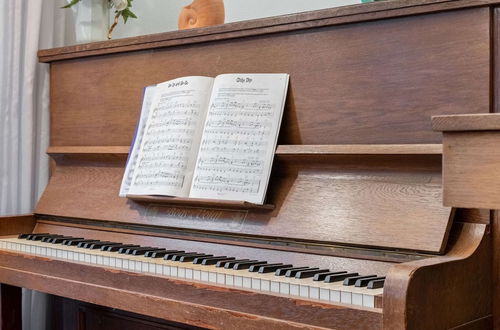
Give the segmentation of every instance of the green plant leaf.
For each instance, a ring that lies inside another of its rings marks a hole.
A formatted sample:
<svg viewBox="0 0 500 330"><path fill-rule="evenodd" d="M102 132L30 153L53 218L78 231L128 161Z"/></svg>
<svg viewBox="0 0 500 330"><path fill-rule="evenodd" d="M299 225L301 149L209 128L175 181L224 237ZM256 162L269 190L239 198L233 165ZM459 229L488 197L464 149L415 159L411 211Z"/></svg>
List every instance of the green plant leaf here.
<svg viewBox="0 0 500 330"><path fill-rule="evenodd" d="M70 3L60 8L69 8L74 5L81 1L82 0L72 0Z"/></svg>
<svg viewBox="0 0 500 330"><path fill-rule="evenodd" d="M123 17L124 23L126 23L129 17L136 18L138 17L131 11L127 8L121 12L121 16Z"/></svg>

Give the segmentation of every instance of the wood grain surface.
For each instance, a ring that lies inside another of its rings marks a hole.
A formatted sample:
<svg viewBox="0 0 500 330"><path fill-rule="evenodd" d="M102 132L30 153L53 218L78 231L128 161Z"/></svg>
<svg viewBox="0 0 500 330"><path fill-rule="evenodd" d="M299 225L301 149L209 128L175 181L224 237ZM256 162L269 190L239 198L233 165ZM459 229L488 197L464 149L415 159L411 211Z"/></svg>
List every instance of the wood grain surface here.
<svg viewBox="0 0 500 330"><path fill-rule="evenodd" d="M391 162L394 169L386 168L391 161L390 157L380 164L374 163L360 168L359 159L355 158L350 161L330 161L325 164L315 163L313 169L308 161L298 165L297 172L274 177L268 203L276 205L275 211L269 212L249 211L243 214L218 212L200 217L198 208L177 208L172 206L138 203L117 196L123 172L121 160L92 162L77 157L69 159L60 159L54 174L35 210L37 214L144 224L189 229L201 229L245 235L274 236L302 240L435 252L442 252L445 244L450 222L450 208L442 206L440 174L427 169L404 168L405 163ZM418 165L410 159L406 166ZM213 216L217 217L217 221L211 220Z"/></svg>
<svg viewBox="0 0 500 330"><path fill-rule="evenodd" d="M459 207L498 209L500 208L500 191L498 188L500 185L500 150L498 142L500 141L500 131L485 131L483 132L450 132L445 134L443 140L444 144L443 169L443 200L445 205Z"/></svg>
<svg viewBox="0 0 500 330"><path fill-rule="evenodd" d="M0 235L8 235L17 234L25 232L31 232L35 226L35 220L33 215L21 215L17 216L10 216L0 217Z"/></svg>
<svg viewBox="0 0 500 330"><path fill-rule="evenodd" d="M388 274L384 291L384 329L448 329L468 324L465 329L477 329L478 325L491 324L491 304L492 300L491 285L491 245L490 237L486 234L487 224L470 224L456 225L449 252L444 256L400 264L392 267Z"/></svg>
<svg viewBox="0 0 500 330"><path fill-rule="evenodd" d="M314 11L225 24L220 26L139 36L129 38L112 40L44 50L39 51L40 61L45 62L114 53L158 48L218 40L223 40L304 29L318 27L368 21L387 18L422 14L426 13L499 4L499 0L406 0L404 1L386 1L357 5L344 6Z"/></svg>
<svg viewBox="0 0 500 330"><path fill-rule="evenodd" d="M202 327L225 329L253 329L258 328L289 329L326 327L340 329L350 329L350 324L357 323L361 329L379 329L382 321L382 310L359 308L335 305L328 305L317 302L247 291L212 286L201 283L170 279L164 277L132 273L88 265L72 263L31 256L21 256L14 253L0 252L0 280L5 283L24 286L40 291L115 308Z"/></svg>
<svg viewBox="0 0 500 330"><path fill-rule="evenodd" d="M489 111L489 56L490 50L489 27L489 10L485 8L471 9L331 27L322 27L234 40L230 42L221 40L147 51L140 51L53 62L51 66L51 146L125 146L130 144L138 117L143 87L182 76L193 75L213 76L229 72L286 72L290 74L290 84L279 144L423 144L440 142L440 134L431 130L429 119L431 115L455 113L480 113Z"/></svg>
<svg viewBox="0 0 500 330"><path fill-rule="evenodd" d="M500 130L500 114L496 113L488 113L486 114L469 114L455 115L433 116L432 119L432 128L437 131L447 132L452 131L479 131Z"/></svg>

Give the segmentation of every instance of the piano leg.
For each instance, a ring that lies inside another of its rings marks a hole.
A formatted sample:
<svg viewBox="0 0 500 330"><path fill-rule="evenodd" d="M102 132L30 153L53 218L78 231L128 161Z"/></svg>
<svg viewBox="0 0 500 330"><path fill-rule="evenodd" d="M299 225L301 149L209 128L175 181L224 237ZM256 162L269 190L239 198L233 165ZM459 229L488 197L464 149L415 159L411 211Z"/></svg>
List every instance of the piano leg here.
<svg viewBox="0 0 500 330"><path fill-rule="evenodd" d="M22 289L19 287L12 286L4 284L0 284L0 330L22 330Z"/></svg>

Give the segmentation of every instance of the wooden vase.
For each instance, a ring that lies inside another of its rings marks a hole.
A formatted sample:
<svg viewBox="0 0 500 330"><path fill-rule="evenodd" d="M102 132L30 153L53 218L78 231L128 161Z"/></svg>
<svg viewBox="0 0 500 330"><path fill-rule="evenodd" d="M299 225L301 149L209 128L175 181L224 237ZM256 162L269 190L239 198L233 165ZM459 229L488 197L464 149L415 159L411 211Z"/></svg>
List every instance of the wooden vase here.
<svg viewBox="0 0 500 330"><path fill-rule="evenodd" d="M178 27L180 30L185 29L210 26L213 25L223 24L225 19L225 13L223 0L194 0L190 5L183 7L178 20Z"/></svg>

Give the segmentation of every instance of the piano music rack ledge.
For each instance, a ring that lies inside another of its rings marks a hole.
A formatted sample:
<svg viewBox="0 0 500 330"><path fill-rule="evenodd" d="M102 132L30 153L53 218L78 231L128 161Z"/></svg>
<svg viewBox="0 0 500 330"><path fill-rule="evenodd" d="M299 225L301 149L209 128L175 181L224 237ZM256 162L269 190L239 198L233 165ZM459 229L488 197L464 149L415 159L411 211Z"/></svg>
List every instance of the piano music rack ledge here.
<svg viewBox="0 0 500 330"><path fill-rule="evenodd" d="M243 201L218 200L210 199L184 198L176 197L161 196L139 195L127 195L127 198L136 202L142 202L153 203L176 206L183 206L200 207L222 209L252 210L271 211L275 209L275 205L271 204L265 204L261 205Z"/></svg>

